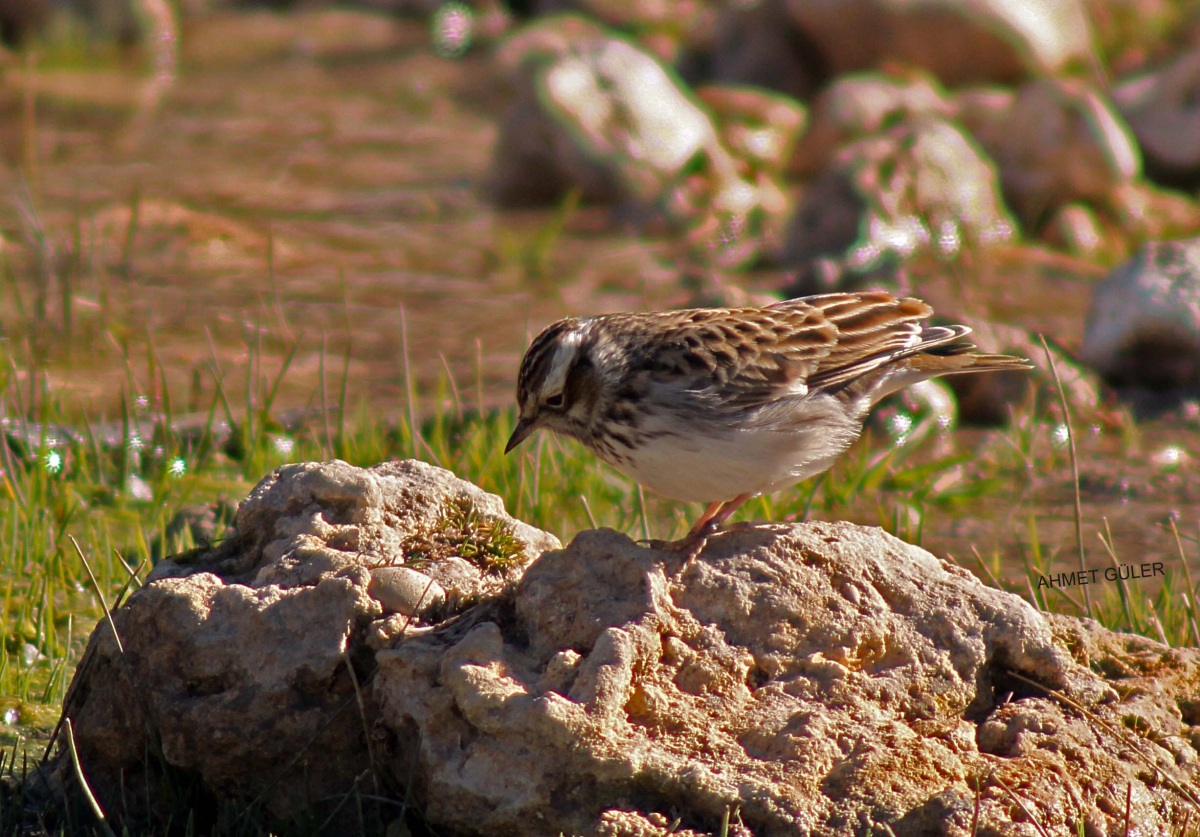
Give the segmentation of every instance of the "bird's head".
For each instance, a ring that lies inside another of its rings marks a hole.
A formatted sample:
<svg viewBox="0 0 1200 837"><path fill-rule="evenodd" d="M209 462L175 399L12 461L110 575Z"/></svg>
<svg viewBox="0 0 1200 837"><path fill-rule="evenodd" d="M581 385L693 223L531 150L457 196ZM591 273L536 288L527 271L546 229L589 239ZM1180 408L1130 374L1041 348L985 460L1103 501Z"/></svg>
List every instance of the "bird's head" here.
<svg viewBox="0 0 1200 837"><path fill-rule="evenodd" d="M593 355L595 340L593 322L585 319L565 319L550 325L531 343L522 360L517 387L518 421L505 449L507 454L538 429L543 428L580 439L586 436L591 425L600 399L601 385Z"/></svg>

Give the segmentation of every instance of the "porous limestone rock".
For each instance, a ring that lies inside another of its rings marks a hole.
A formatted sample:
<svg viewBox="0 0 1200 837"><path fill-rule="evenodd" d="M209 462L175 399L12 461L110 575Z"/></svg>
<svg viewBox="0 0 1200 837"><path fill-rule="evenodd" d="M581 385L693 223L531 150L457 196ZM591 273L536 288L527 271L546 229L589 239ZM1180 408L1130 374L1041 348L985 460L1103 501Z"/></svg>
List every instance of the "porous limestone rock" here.
<svg viewBox="0 0 1200 837"><path fill-rule="evenodd" d="M372 692L366 687L375 664L366 648L367 633L384 625L392 634L418 628L433 609L443 619L504 588L526 563L559 542L552 536L509 517L499 499L441 469L417 461L389 462L365 469L336 461L285 465L263 479L238 509L234 535L209 551L194 551L158 564L143 587L112 613L119 646L106 622L95 631L64 705L93 788L110 811L121 799L134 808L169 791L180 775L190 775L219 800L244 804L257 797L276 817L294 818L320 801L347 792L371 760L360 712L374 713ZM371 594L372 569L401 564L418 567L443 591L446 600L417 619L392 613ZM491 566L479 554L479 540L496 535L511 554ZM167 770L146 769L148 755ZM131 784L155 794L122 792ZM473 538L474 551L464 548L464 535Z"/></svg>
<svg viewBox="0 0 1200 837"><path fill-rule="evenodd" d="M440 509L453 517L463 496L500 521L499 501L433 467L407 461L358 470L342 463L290 465L265 480L244 505L233 542L195 560L186 575L164 571L112 614L124 653L104 622L95 632L67 703L84 769L111 816L121 819L121 789L186 774L235 811L254 801L277 818L315 817L351 830L382 833L404 805L417 805L426 826L446 835L648 835L729 833L739 835L945 834L1121 833L1130 821L1148 833L1170 833L1195 816L1200 768L1200 653L1110 632L1090 622L1042 615L1021 598L983 585L969 573L875 529L843 523L743 524L720 533L691 564L610 530L584 531L564 550L551 537L509 522L536 561L514 563L500 585L443 612L437 625L385 613L369 593L369 566L422 550L412 532L428 538ZM355 789L397 802L360 821L366 799L343 805ZM453 552L444 538L421 571L436 578L438 557ZM55 774L70 782L70 761L61 754Z"/></svg>

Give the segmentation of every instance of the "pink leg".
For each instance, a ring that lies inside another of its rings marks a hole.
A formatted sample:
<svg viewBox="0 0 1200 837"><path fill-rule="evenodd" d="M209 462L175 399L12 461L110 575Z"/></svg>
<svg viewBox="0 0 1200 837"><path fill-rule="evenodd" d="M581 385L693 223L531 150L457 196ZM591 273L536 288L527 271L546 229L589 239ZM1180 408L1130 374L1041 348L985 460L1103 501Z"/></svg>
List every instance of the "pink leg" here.
<svg viewBox="0 0 1200 837"><path fill-rule="evenodd" d="M697 535L718 515L726 501L717 501L710 504L705 511L690 529L688 533L682 540L687 541Z"/></svg>
<svg viewBox="0 0 1200 837"><path fill-rule="evenodd" d="M683 539L665 545L668 549L686 553L685 564L689 563L698 556L711 536L716 533L735 511L754 495L746 493L726 502L715 502L709 505L705 512L697 521Z"/></svg>
<svg viewBox="0 0 1200 837"><path fill-rule="evenodd" d="M729 501L711 503L703 514L690 529L682 542L689 542L703 533L706 538L717 531L732 515L742 505L754 495L748 493L740 495Z"/></svg>

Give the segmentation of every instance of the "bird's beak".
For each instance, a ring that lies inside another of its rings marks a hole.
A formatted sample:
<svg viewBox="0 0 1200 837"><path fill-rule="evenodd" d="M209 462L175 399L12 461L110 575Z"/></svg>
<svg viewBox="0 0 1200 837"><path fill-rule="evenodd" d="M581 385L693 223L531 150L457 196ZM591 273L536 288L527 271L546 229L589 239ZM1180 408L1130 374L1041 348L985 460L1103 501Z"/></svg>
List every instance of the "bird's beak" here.
<svg viewBox="0 0 1200 837"><path fill-rule="evenodd" d="M506 445L505 454L509 453L537 429L536 419L532 417L520 417Z"/></svg>

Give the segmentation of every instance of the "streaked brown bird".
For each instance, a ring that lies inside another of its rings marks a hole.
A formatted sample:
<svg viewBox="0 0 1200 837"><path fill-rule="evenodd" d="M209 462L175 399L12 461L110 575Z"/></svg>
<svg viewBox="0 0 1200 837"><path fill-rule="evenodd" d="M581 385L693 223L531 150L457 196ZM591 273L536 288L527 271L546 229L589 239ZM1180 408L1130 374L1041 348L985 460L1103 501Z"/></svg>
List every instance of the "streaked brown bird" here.
<svg viewBox="0 0 1200 837"><path fill-rule="evenodd" d="M920 381L944 375L1032 368L1023 357L979 353L964 338L971 330L963 325L935 326L924 323L934 312L923 300L880 292L823 294L790 300L760 308L703 308L565 319L548 326L531 344L522 361L517 388L519 419L505 449L508 453L541 427L576 439L609 464L647 488L669 498L706 503L708 508L682 540L665 545L694 556L739 506L755 495L777 491L827 470L860 434L869 411L882 397Z"/></svg>

